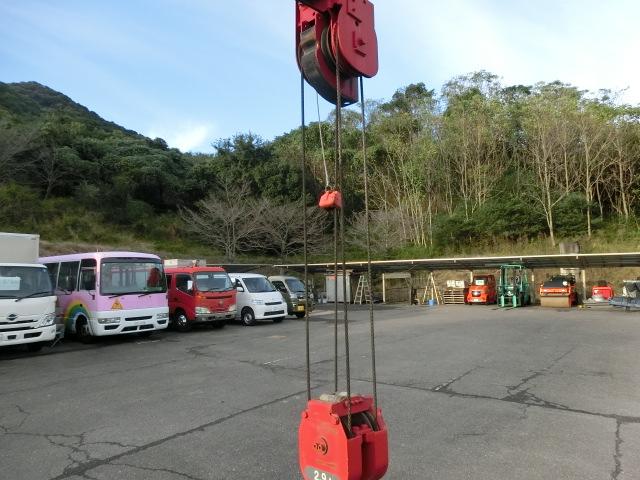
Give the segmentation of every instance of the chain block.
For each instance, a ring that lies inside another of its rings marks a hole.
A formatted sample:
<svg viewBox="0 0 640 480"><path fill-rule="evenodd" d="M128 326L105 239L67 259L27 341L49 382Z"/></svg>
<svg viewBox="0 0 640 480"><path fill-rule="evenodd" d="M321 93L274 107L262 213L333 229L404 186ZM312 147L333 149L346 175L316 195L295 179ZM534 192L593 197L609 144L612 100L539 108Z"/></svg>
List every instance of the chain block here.
<svg viewBox="0 0 640 480"><path fill-rule="evenodd" d="M342 195L341 195L340 191L328 189L321 196L318 203L320 208L328 210L339 209L343 207Z"/></svg>
<svg viewBox="0 0 640 480"><path fill-rule="evenodd" d="M306 80L326 100L333 104L337 104L337 88L336 69L340 70L340 83L341 107L358 102L358 92L357 79L361 76L370 78L376 75L378 68L378 55L377 38L374 26L374 5L367 0L297 0L296 5L296 53L298 65Z"/></svg>
<svg viewBox="0 0 640 480"><path fill-rule="evenodd" d="M351 412L351 430L348 429L348 416L349 400L344 393L339 395L324 395L317 399L309 400L306 410L302 414L299 430L299 463L304 480L376 480L383 477L388 467L388 448L387 429L380 410L375 414L372 397L353 395L350 400Z"/></svg>

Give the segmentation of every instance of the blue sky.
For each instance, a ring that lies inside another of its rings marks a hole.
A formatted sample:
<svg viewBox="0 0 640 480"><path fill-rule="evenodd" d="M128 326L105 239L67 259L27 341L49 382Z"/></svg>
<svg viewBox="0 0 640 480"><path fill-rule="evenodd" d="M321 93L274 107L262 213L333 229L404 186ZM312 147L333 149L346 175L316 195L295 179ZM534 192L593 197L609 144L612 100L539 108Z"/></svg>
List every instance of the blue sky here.
<svg viewBox="0 0 640 480"><path fill-rule="evenodd" d="M268 140L293 128L299 124L299 75L293 54L294 2L290 0L59 0L53 1L3 0L0 4L0 82L35 80L60 91L110 120L149 136L165 138L171 146L194 151L210 151L212 141L250 130ZM621 100L640 104L639 30L640 4L637 0L534 0L376 0L376 25L380 47L380 73L366 83L367 97L387 100L397 88L420 81L437 90L454 76L482 69L498 74L506 84L561 80L586 89L626 89ZM309 92L309 116L315 120L315 96ZM330 105L321 104L321 116L328 114Z"/></svg>

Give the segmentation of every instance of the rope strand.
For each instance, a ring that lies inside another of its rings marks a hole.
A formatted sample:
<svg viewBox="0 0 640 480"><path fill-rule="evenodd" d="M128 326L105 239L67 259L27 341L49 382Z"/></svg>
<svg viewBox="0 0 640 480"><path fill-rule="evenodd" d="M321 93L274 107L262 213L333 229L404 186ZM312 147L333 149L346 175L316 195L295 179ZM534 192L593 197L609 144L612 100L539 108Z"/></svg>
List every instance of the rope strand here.
<svg viewBox="0 0 640 480"><path fill-rule="evenodd" d="M345 373L347 400L347 431L350 436L352 432L351 393L350 358L347 291L346 284L346 259L345 255L344 214L344 204L339 213L341 261L342 265L342 283L343 305L344 327L345 355ZM339 190L342 191L344 186L344 167L342 161L342 151L341 134L342 130L341 119L341 110L342 106L340 68L340 60L337 35L334 40L336 47L336 128L337 132L336 141L336 154L338 170L338 177Z"/></svg>
<svg viewBox="0 0 640 480"><path fill-rule="evenodd" d="M316 93L316 102L318 121L319 136L320 138L321 153L323 162L325 177L325 187L329 189L330 183L328 169L325 152L323 136L321 119L320 112L319 99L319 95L320 94Z"/></svg>
<svg viewBox="0 0 640 480"><path fill-rule="evenodd" d="M308 269L307 246L307 217L306 194L306 131L305 108L305 83L304 76L301 74L301 109L302 141L302 196L303 218L303 252L304 264L305 302L305 321L306 353L306 371L307 393L308 400L311 400L311 373L310 350L310 335L308 299Z"/></svg>
<svg viewBox="0 0 640 480"><path fill-rule="evenodd" d="M364 190L366 229L367 267L369 302L371 357L372 380L374 403L374 412L376 420L378 415L377 378L376 367L375 332L374 310L372 290L371 242L370 221L368 178L367 149L366 134L367 128L365 110L365 102L363 77L359 77L359 81L361 102L362 130L362 144L363 166Z"/></svg>

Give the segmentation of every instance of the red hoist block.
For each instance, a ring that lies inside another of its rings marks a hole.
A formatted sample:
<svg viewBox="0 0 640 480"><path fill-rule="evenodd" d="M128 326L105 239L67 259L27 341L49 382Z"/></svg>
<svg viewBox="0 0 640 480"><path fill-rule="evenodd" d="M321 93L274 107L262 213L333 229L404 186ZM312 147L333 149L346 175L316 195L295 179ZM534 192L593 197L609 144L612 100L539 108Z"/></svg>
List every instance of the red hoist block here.
<svg viewBox="0 0 640 480"><path fill-rule="evenodd" d="M338 208L342 208L343 205L341 192L337 190L326 190L321 196L319 200L319 207L323 209L330 210Z"/></svg>
<svg viewBox="0 0 640 480"><path fill-rule="evenodd" d="M345 395L324 395L317 399L310 400L302 416L299 428L299 463L304 480L376 480L383 477L388 467L388 445L387 430L380 409L375 416L372 398L367 396L351 396L351 407L352 430L350 435L347 430L347 399Z"/></svg>

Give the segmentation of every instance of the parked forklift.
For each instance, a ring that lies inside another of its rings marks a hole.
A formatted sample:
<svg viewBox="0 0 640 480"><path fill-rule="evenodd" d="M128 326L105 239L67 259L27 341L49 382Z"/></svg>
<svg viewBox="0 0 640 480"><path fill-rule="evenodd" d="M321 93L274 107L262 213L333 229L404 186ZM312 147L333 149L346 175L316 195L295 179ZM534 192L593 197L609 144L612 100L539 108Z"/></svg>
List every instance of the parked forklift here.
<svg viewBox="0 0 640 480"><path fill-rule="evenodd" d="M522 264L505 264L500 266L500 275L497 289L498 303L499 307L521 307L531 303L531 295L527 269Z"/></svg>

